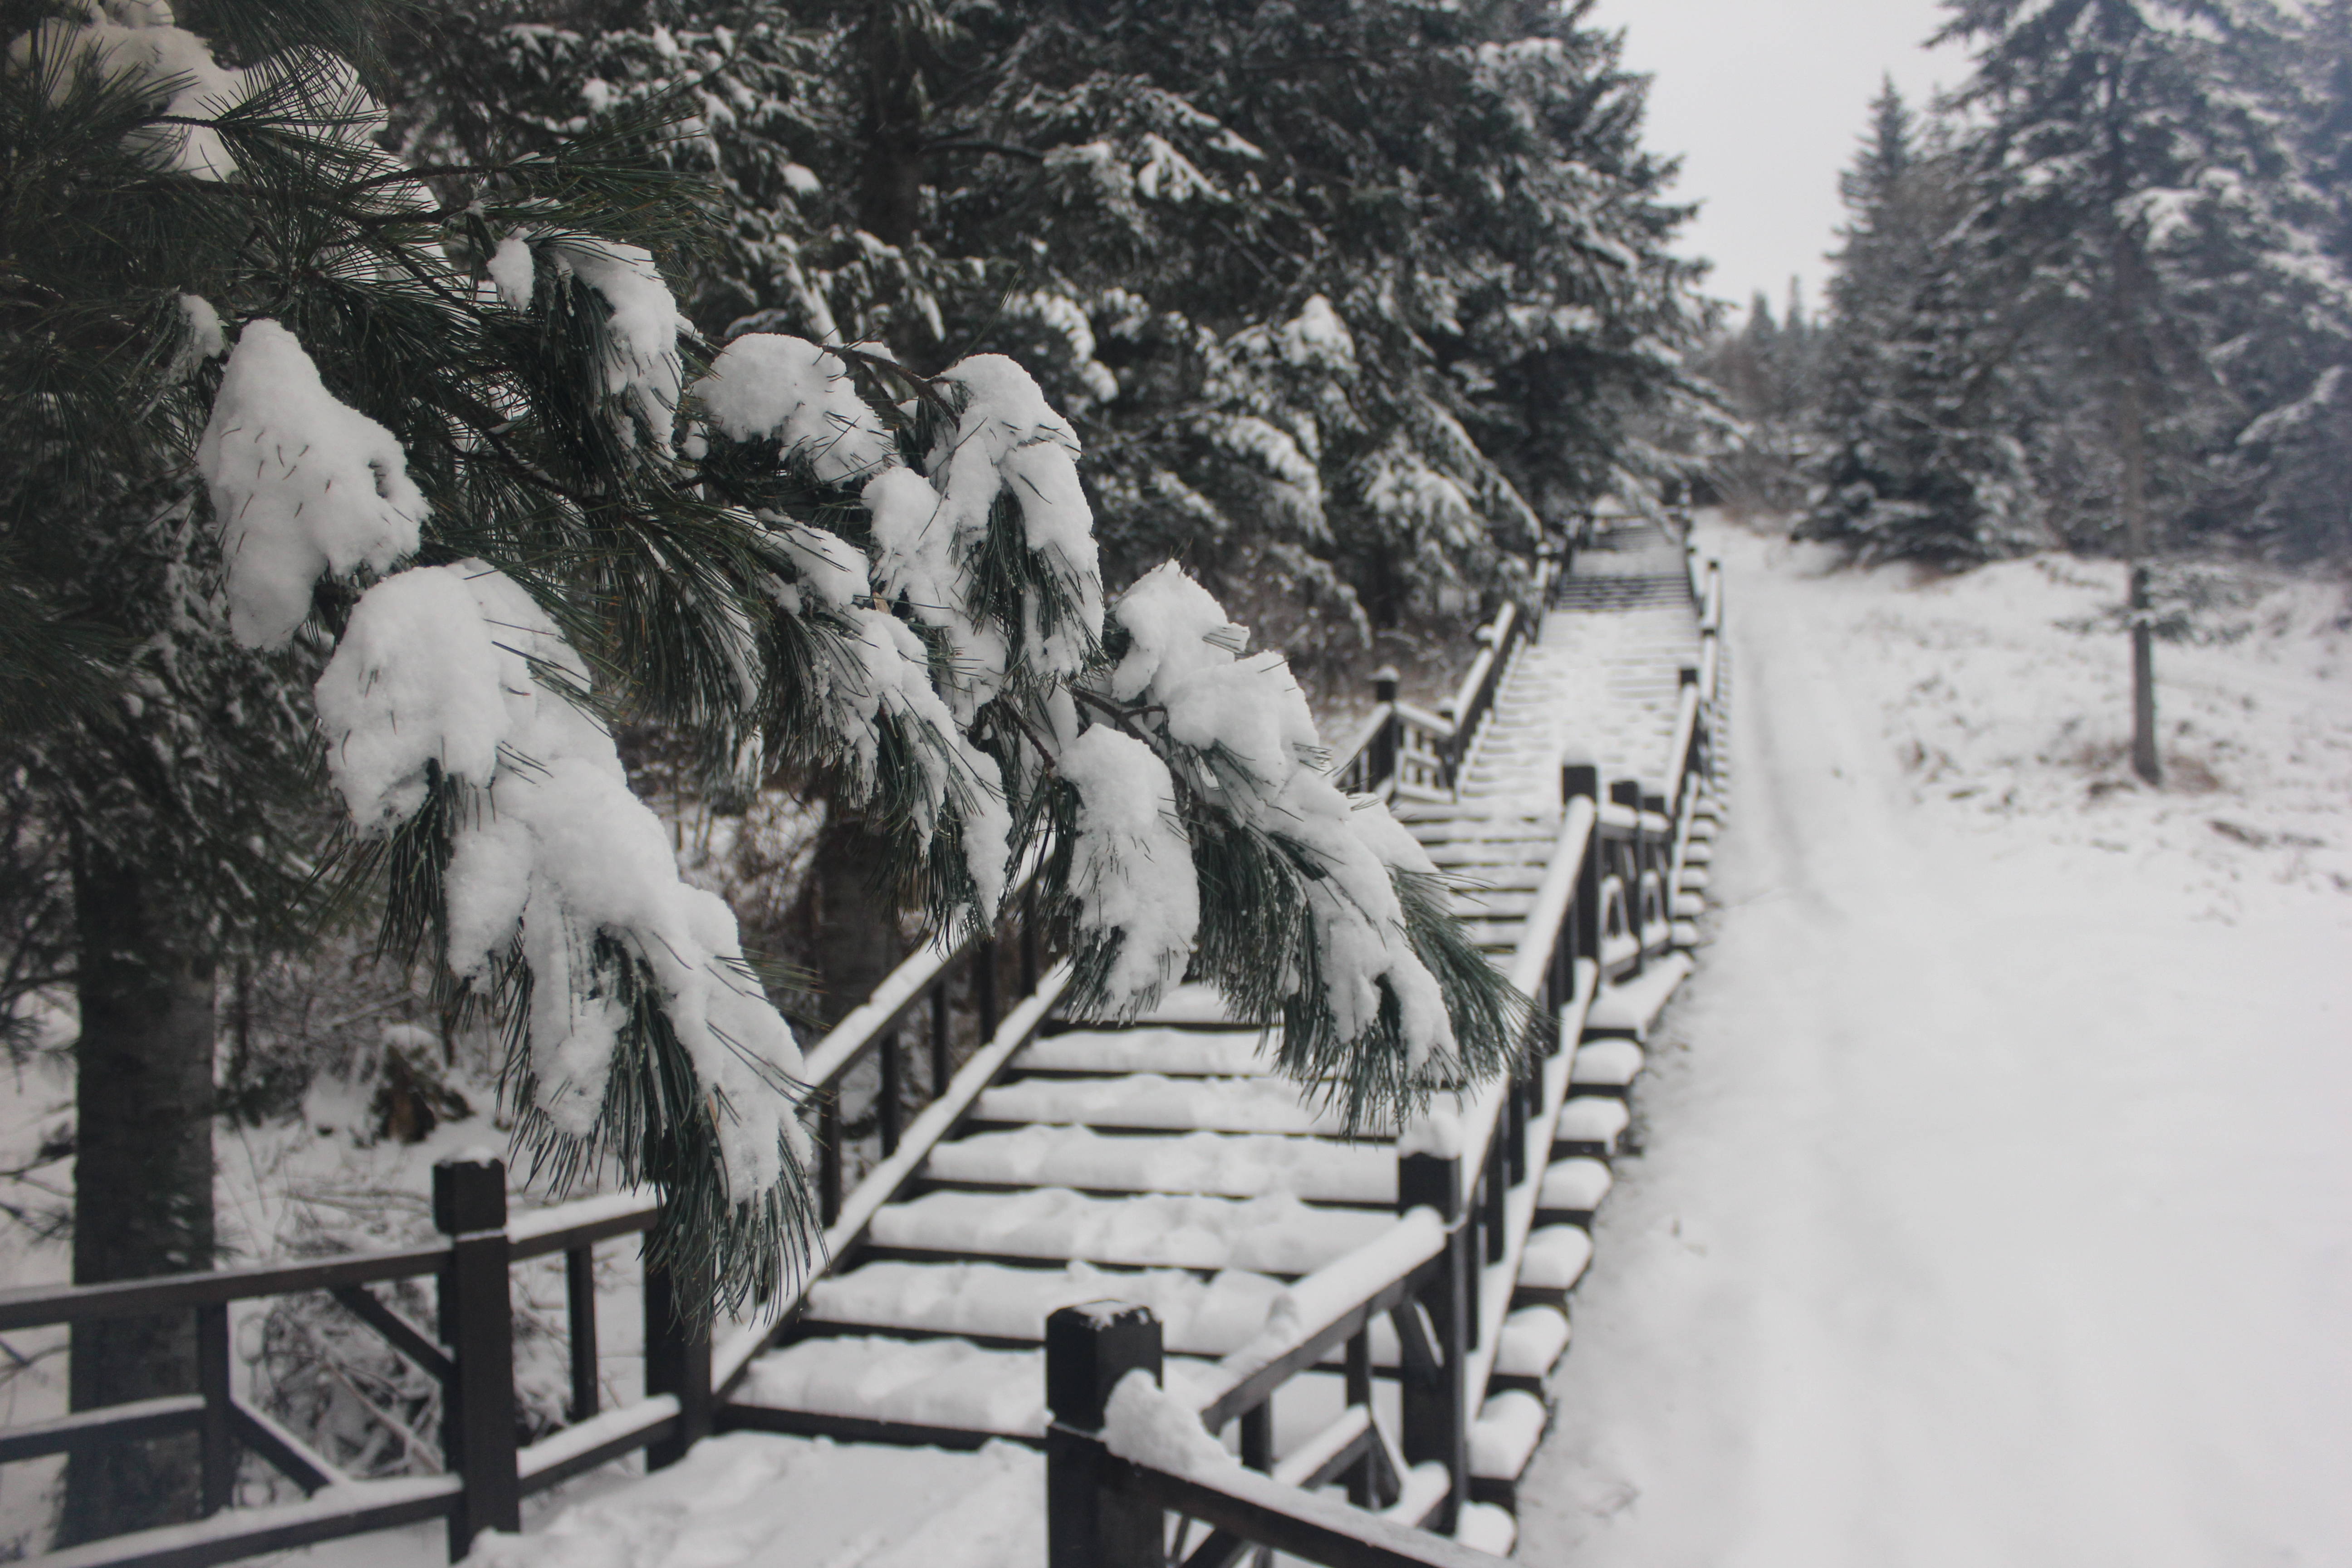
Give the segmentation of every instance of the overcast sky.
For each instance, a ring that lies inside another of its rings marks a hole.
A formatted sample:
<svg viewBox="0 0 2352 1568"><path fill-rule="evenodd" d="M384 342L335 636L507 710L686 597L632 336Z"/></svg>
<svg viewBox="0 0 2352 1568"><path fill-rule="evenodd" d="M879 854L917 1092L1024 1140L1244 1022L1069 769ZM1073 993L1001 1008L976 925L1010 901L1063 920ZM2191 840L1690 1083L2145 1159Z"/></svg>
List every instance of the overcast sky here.
<svg viewBox="0 0 2352 1568"><path fill-rule="evenodd" d="M1882 76L1891 73L1899 90L1919 100L1964 78L1966 61L1959 50L1920 47L1942 19L1935 0L1601 0L1591 20L1624 31L1627 66L1653 76L1646 142L1656 152L1684 156L1678 199L1701 204L1697 217L1685 229L1681 249L1715 261L1707 291L1743 304L1760 288L1779 310L1792 275L1803 279L1809 307L1818 300L1841 212L1835 177L1851 159Z"/></svg>

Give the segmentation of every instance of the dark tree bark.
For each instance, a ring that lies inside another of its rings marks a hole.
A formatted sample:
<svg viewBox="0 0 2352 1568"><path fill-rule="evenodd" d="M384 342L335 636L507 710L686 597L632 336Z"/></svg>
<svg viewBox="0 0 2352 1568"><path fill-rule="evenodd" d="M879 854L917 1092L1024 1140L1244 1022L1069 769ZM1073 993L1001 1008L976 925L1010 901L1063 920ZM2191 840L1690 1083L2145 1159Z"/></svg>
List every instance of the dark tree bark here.
<svg viewBox="0 0 2352 1568"><path fill-rule="evenodd" d="M78 848L74 879L80 950L73 1269L76 1283L92 1283L210 1268L215 1251L213 1199L214 989L209 958L184 951L172 912L137 868L116 863L104 847L85 840ZM59 1544L68 1544L194 1517L198 1507L196 1452L192 1437L93 1448L68 1463ZM193 1315L180 1314L75 1324L70 1342L69 1399L74 1411L196 1389Z"/></svg>
<svg viewBox="0 0 2352 1568"><path fill-rule="evenodd" d="M2162 775L2157 732L2152 628L2148 613L2149 567L2154 532L2147 498L2146 434L2148 380L2138 304L2141 259L2127 236L2119 233L2114 247L2114 286L2116 297L2118 371L2117 436L2122 510L2129 558L2128 604L2132 668L2132 764L2135 773L2148 785L2160 784Z"/></svg>
<svg viewBox="0 0 2352 1568"><path fill-rule="evenodd" d="M860 174L859 223L867 232L894 247L911 244L919 231L922 204L926 122L922 74L914 52L918 46L917 24L897 0L870 0L863 43L866 68Z"/></svg>
<svg viewBox="0 0 2352 1568"><path fill-rule="evenodd" d="M895 967L899 958L898 912L877 874L884 861L884 847L857 816L838 811L823 828L812 862L811 883L815 919L814 958L824 986L822 1013L829 1025L863 1001Z"/></svg>

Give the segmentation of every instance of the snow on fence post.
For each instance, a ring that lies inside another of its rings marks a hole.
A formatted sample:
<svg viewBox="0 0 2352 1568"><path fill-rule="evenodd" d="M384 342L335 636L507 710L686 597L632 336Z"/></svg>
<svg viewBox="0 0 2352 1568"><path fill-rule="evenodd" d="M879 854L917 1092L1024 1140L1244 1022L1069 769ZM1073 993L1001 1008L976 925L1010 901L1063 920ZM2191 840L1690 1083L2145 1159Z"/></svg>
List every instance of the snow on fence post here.
<svg viewBox="0 0 2352 1568"><path fill-rule="evenodd" d="M1158 1383L1162 1372L1162 1326L1148 1308L1103 1302L1062 1308L1050 1314L1045 1326L1046 1401L1051 1418L1046 1432L1047 1568L1161 1568L1165 1556L1162 1512L1130 1491L1106 1486L1105 1468L1118 1463L1098 1442L1112 1391L1129 1371L1142 1370Z"/></svg>
<svg viewBox="0 0 2352 1568"><path fill-rule="evenodd" d="M682 1303L709 1300L707 1285L698 1281L678 1281L667 1268L647 1268L644 1275L645 1385L647 1396L672 1395L678 1403L677 1423L668 1436L646 1447L647 1468L662 1468L683 1458L695 1443L713 1432L715 1407L710 1324L679 1310Z"/></svg>
<svg viewBox="0 0 2352 1568"><path fill-rule="evenodd" d="M1455 1529L1469 1481L1465 1373L1477 1322L1478 1259L1473 1256L1476 1228L1467 1201L1461 1157L1415 1152L1399 1158L1398 1212L1426 1206L1437 1213L1447 1226L1446 1247L1433 1281L1393 1312L1401 1344L1402 1447L1407 1467L1431 1462L1444 1466L1450 1479L1447 1499L1425 1527L1449 1536Z"/></svg>
<svg viewBox="0 0 2352 1568"><path fill-rule="evenodd" d="M456 1365L445 1394L443 1430L445 1462L464 1482L447 1522L449 1560L456 1562L468 1554L478 1532L492 1530L513 1532L520 1529L507 1204L505 1166L498 1159L458 1159L436 1163L433 1173L433 1221L451 1240L450 1260L439 1281L439 1332Z"/></svg>

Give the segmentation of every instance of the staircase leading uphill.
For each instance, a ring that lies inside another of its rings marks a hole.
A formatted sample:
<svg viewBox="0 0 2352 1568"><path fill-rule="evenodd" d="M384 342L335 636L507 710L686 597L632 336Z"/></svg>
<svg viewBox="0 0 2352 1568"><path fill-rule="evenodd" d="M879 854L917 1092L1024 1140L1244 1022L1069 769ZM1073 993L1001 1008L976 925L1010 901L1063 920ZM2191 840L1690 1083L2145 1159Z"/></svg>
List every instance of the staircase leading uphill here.
<svg viewBox="0 0 2352 1568"><path fill-rule="evenodd" d="M1192 1408L1213 1405L1235 1356L1293 1312L1300 1282L1400 1230L1401 1147L1394 1138L1342 1139L1338 1121L1270 1068L1272 1028L1230 1016L1213 993L1186 986L1151 1016L1118 1028L1046 1025L1015 1049L869 1215L772 1341L736 1375L719 1425L858 1440L975 1448L995 1438L1042 1445L1047 1433L1046 1320L1059 1309L1110 1300L1149 1307L1163 1335L1163 1386ZM1349 1484L1405 1524L1456 1517L1464 1539L1507 1549L1507 1507L1548 1420L1543 1384L1570 1343L1568 1299L1592 1256L1589 1223L1606 1194L1648 1028L1689 963L1640 907L1641 889L1705 869L1717 810L1685 700L1702 655L1701 617L1683 550L1654 531L1632 531L1580 555L1531 637L1496 634L1465 732L1397 702L1390 723L1424 726L1388 743L1451 773L1443 790L1392 773L1381 793L1456 887L1457 910L1500 968L1527 967L1521 944L1567 942L1549 973L1567 1049L1534 1064L1459 1199L1475 1216L1459 1456L1469 1496L1446 1508L1397 1460L1389 1485ZM1339 1472L1320 1452L1360 1402L1395 1450L1413 1351L1385 1307L1362 1316L1359 1340L1308 1355L1262 1415L1239 1420L1238 1448L1254 1466L1309 1487ZM1564 763L1586 763L1587 794L1622 779L1638 786L1587 811L1569 935L1559 935Z"/></svg>

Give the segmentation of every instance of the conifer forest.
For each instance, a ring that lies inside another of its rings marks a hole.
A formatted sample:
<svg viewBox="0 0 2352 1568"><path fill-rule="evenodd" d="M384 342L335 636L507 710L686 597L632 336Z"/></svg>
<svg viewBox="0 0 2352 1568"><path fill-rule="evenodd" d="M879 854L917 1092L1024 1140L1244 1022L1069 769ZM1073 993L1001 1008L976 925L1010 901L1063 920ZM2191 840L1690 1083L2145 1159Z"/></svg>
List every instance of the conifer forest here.
<svg viewBox="0 0 2352 1568"><path fill-rule="evenodd" d="M1790 171L1843 211L1790 292L1724 300L1685 163L1613 0L0 0L0 1562L508 1568L1138 1568L1142 1563L1932 1564L2344 1561L2352 1521L2331 1469L2352 1443L2345 1043L2352 916L2352 0L1920 0L1942 84L1857 99L1847 164Z"/></svg>

